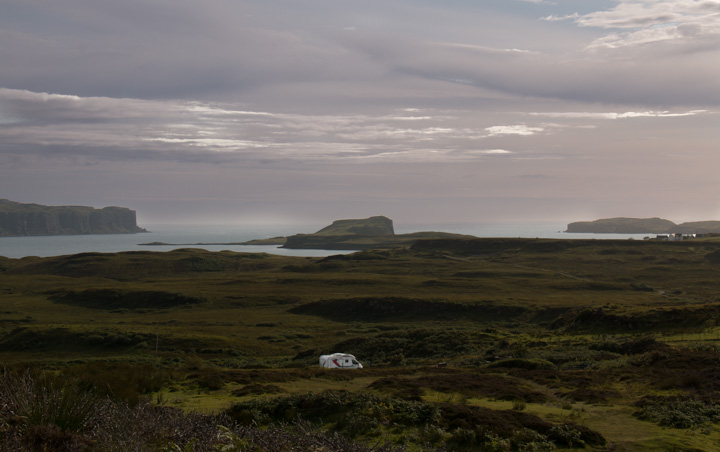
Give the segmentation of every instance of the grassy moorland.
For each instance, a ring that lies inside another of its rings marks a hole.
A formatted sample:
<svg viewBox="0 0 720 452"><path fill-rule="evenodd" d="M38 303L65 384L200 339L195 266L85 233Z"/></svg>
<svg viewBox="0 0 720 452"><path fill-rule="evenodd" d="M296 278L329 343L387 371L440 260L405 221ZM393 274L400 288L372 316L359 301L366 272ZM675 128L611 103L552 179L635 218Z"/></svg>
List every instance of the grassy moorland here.
<svg viewBox="0 0 720 452"><path fill-rule="evenodd" d="M290 444L302 450L365 450L369 448L420 450L657 450L712 451L720 448L720 244L710 239L673 242L619 240L451 239L421 241L409 247L316 258L307 258L187 249L165 252L88 253L46 258L0 259L0 362L6 367L0 383L0 442L6 449L71 450L282 450ZM358 371L322 370L317 365L319 354L339 351L353 353L366 367ZM69 400L55 417L32 415L59 393ZM67 406L89 407L80 421L66 423ZM262 443L269 433L284 444ZM93 403L78 396L89 391L97 397Z"/></svg>

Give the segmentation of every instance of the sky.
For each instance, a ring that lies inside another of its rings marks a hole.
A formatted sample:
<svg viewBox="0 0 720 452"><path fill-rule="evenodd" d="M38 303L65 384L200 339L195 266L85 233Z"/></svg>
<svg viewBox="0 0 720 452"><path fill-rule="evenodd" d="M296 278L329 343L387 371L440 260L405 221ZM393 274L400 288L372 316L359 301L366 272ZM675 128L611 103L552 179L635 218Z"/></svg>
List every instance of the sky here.
<svg viewBox="0 0 720 452"><path fill-rule="evenodd" d="M336 219L386 215L399 224L482 223L516 221L575 221L614 217L663 217L677 222L720 219L720 0L152 0L1 0L0 5L0 199L51 205L125 206L137 211L139 224L174 223L203 224L328 223Z"/></svg>

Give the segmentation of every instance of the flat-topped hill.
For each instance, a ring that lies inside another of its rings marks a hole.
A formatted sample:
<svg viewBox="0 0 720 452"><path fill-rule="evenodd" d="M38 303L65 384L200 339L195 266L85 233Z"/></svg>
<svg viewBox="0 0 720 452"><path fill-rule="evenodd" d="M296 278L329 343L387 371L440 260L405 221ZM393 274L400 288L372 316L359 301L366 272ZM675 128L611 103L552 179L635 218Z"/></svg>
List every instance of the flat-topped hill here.
<svg viewBox="0 0 720 452"><path fill-rule="evenodd" d="M568 224L566 232L571 233L615 233L632 234L655 233L659 234L672 233L699 234L710 233L720 233L720 221L710 221L688 222L679 225L669 220L655 217L651 218L638 218L616 217L617 218L602 219L591 221L576 222Z"/></svg>
<svg viewBox="0 0 720 452"><path fill-rule="evenodd" d="M593 221L576 222L568 224L566 232L573 233L664 233L677 224L668 220L655 217L642 219L636 218L616 217L618 218L601 219Z"/></svg>
<svg viewBox="0 0 720 452"><path fill-rule="evenodd" d="M314 235L368 235L372 236L377 235L394 235L393 221L385 216L375 216L364 219L350 219L336 220L330 225L314 233Z"/></svg>
<svg viewBox="0 0 720 452"><path fill-rule="evenodd" d="M395 234L392 220L384 216L375 216L363 219L348 219L338 220L314 233L258 239L243 242L209 243L173 243L155 242L139 244L145 246L162 246L171 245L175 246L212 245L272 245L290 249L354 250L361 250L409 246L420 240L433 239L464 239L475 238L474 236L432 231L401 234Z"/></svg>
<svg viewBox="0 0 720 452"><path fill-rule="evenodd" d="M374 216L364 219L356 219L336 220L330 225L313 234L299 234L291 236L285 238L284 248L297 249L361 250L375 248L384 248L402 246L408 246L421 239L459 238L467 238L471 236L438 232L421 232L405 234L395 234L392 220L383 216Z"/></svg>
<svg viewBox="0 0 720 452"><path fill-rule="evenodd" d="M53 235L109 234L147 232L136 224L136 212L124 207L106 207L101 209L85 206L48 206L36 204L28 204L15 202L0 198L0 236L30 236Z"/></svg>

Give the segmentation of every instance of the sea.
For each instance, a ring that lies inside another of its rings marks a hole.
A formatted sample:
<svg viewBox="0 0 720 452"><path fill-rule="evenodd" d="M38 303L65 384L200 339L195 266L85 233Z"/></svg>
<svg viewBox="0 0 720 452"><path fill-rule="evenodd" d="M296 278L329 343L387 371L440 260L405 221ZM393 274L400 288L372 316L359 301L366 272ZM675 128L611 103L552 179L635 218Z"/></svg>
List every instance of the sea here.
<svg viewBox="0 0 720 452"><path fill-rule="evenodd" d="M77 235L16 237L0 237L0 256L11 258L60 256L86 252L159 251L169 251L180 248L197 248L213 251L258 252L291 256L319 257L354 252L333 250L294 250L272 245L229 245L225 244L273 237L316 232L327 224L309 225L202 225L150 224L141 226L150 232L145 233L129 234ZM577 239L642 239L649 234L608 234L564 233L568 223L546 222L510 222L477 224L461 223L439 224L394 224L396 234L427 231L448 232L483 237L499 237ZM160 242L174 245L147 246L143 243Z"/></svg>

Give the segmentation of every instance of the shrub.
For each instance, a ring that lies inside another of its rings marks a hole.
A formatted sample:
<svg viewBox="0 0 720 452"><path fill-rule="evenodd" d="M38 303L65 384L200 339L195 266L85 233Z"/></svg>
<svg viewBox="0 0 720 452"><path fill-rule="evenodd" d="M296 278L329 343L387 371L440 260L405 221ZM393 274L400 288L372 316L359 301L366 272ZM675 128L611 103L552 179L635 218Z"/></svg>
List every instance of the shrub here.
<svg viewBox="0 0 720 452"><path fill-rule="evenodd" d="M486 333L460 331L441 329L419 329L404 331L387 331L360 337L355 337L340 342L327 349L318 351L324 354L336 350L353 350L353 353L376 366L382 365L395 367L405 365L408 360L429 359L446 360L451 357L476 353L488 346L490 338Z"/></svg>
<svg viewBox="0 0 720 452"><path fill-rule="evenodd" d="M409 427L417 427L437 423L440 419L439 409L433 404L422 402L381 398L370 394L328 390L316 394L310 393L266 399L255 399L232 405L226 412L234 419L246 425L253 423L260 425L279 424L299 419L333 426L333 431L353 436L358 432L370 434L378 434L379 420L385 425L399 425Z"/></svg>
<svg viewBox="0 0 720 452"><path fill-rule="evenodd" d="M514 410L521 411L525 409L526 407L526 403L524 400L520 399L514 399L512 403L512 409Z"/></svg>
<svg viewBox="0 0 720 452"><path fill-rule="evenodd" d="M146 364L111 363L104 362L93 362L68 368L62 371L61 376L67 379L76 380L87 386L91 386L101 393L115 399L134 405L138 403L143 395L158 391L166 384L171 381L172 375L168 369Z"/></svg>
<svg viewBox="0 0 720 452"><path fill-rule="evenodd" d="M517 368L529 370L555 370L558 368L552 362L542 359L511 358L495 362L490 364L488 367L493 368Z"/></svg>
<svg viewBox="0 0 720 452"><path fill-rule="evenodd" d="M507 436L502 436L490 431L479 429L472 430L459 428L454 430L447 442L450 447L454 450L481 450L487 452L525 451L530 452L551 452L556 450L555 444L545 436L531 429L524 428L514 431Z"/></svg>
<svg viewBox="0 0 720 452"><path fill-rule="evenodd" d="M571 447L584 447L585 443L582 438L582 435L580 431L566 424L551 427L549 434L549 436L554 439L555 443Z"/></svg>
<svg viewBox="0 0 720 452"><path fill-rule="evenodd" d="M630 340L623 342L603 342L592 344L588 347L592 350L597 350L608 351L614 353L626 355L635 355L657 350L667 349L668 348L667 344L657 341L653 336L648 336Z"/></svg>
<svg viewBox="0 0 720 452"><path fill-rule="evenodd" d="M716 423L720 422L720 404L708 403L692 399L678 400L656 400L649 402L642 402L640 410L634 414L640 419L657 423L658 425L681 429L685 429L699 426L709 423Z"/></svg>
<svg viewBox="0 0 720 452"><path fill-rule="evenodd" d="M28 373L18 376L6 373L2 377L0 384L0 394L2 399L6 401L7 409L21 420L28 426L54 426L64 432L77 432L82 430L93 416L102 409L105 402L96 392L86 387L82 387L77 383L66 383L46 377L35 378Z"/></svg>

